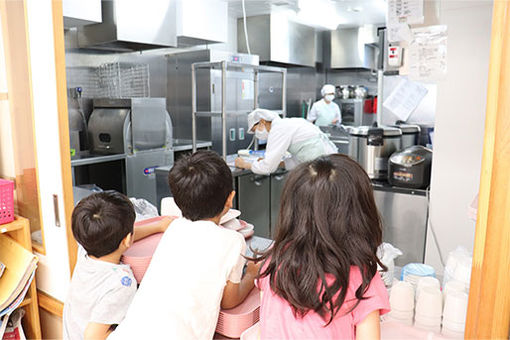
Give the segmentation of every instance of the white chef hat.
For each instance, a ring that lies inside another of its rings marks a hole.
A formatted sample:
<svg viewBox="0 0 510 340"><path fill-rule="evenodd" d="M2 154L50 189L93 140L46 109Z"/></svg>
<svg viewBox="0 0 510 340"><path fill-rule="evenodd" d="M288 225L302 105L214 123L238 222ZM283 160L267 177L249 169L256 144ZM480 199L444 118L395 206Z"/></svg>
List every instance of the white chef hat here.
<svg viewBox="0 0 510 340"><path fill-rule="evenodd" d="M272 121L277 118L279 117L278 114L272 111L265 109L256 109L250 113L247 118L248 122L248 133L254 133L252 130L255 124L256 125L262 118L266 121Z"/></svg>
<svg viewBox="0 0 510 340"><path fill-rule="evenodd" d="M324 97L326 94L331 93L335 93L335 86L334 86L330 84L326 84L322 87L321 91L321 95Z"/></svg>

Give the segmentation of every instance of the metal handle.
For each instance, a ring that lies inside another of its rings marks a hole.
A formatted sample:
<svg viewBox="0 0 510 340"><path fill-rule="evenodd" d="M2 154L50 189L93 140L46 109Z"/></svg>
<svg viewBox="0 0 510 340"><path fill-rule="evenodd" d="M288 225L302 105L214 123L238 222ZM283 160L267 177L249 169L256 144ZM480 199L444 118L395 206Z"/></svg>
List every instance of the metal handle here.
<svg viewBox="0 0 510 340"><path fill-rule="evenodd" d="M58 195L54 194L53 195L53 202L54 208L55 224L58 228L59 227L61 226L59 214L58 199Z"/></svg>
<svg viewBox="0 0 510 340"><path fill-rule="evenodd" d="M251 180L256 186L262 186L262 180L263 180L268 177L267 176L257 175L256 175L252 177Z"/></svg>

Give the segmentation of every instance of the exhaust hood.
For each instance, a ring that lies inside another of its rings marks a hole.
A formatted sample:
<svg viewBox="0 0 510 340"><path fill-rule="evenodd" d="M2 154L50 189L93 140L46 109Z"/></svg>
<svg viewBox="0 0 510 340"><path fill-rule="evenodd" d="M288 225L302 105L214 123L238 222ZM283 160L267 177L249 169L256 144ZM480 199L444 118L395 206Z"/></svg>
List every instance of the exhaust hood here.
<svg viewBox="0 0 510 340"><path fill-rule="evenodd" d="M116 51L134 51L177 46L175 15L175 1L161 0L140 1L136 0L102 0L101 4L102 12L102 23L85 26L78 29L78 47Z"/></svg>
<svg viewBox="0 0 510 340"><path fill-rule="evenodd" d="M277 13L273 14L247 17L247 28L251 53L259 55L261 62L271 62L304 66L315 67L316 60L316 38L315 29L311 27L291 21L284 16ZM238 49L239 53L247 53L247 49L244 32L243 19L239 18L237 27Z"/></svg>
<svg viewBox="0 0 510 340"><path fill-rule="evenodd" d="M377 27L370 25L352 28L343 28L332 31L324 32L324 62L326 67L333 69L352 68L377 69L377 58L379 51L379 42L377 34Z"/></svg>

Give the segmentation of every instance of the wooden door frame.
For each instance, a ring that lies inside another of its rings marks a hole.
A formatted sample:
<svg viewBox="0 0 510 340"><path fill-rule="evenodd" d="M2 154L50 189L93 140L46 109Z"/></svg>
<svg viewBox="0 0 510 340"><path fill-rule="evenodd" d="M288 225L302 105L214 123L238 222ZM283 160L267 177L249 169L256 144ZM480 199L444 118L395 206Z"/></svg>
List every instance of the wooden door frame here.
<svg viewBox="0 0 510 340"><path fill-rule="evenodd" d="M510 57L510 2L494 0L493 12L486 117L484 144L482 162L477 223L476 228L468 312L466 324L466 338L487 339L508 339L510 320L510 146Z"/></svg>
<svg viewBox="0 0 510 340"><path fill-rule="evenodd" d="M466 338L507 338L510 324L510 215L507 211L510 204L510 133L510 98L504 95L510 93L510 2L494 0L486 120L478 212L468 313L466 324ZM62 5L62 0L52 0L53 16L59 121L64 198L69 257L69 264L72 271L76 262L76 244L71 231L71 216L74 203L73 199L69 139L65 63L65 52Z"/></svg>
<svg viewBox="0 0 510 340"><path fill-rule="evenodd" d="M74 205L74 200L72 178L70 148L69 122L68 113L67 86L66 78L65 49L64 33L62 0L52 0L53 31L54 41L55 60L58 114L61 167L66 232L70 271L72 276L77 259L77 244L72 232L71 223L71 218Z"/></svg>

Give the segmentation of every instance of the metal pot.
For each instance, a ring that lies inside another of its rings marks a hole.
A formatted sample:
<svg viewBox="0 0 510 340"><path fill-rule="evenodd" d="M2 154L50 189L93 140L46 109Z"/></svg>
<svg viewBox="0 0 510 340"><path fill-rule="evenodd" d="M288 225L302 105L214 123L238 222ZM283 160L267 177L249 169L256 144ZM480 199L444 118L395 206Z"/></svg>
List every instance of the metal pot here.
<svg viewBox="0 0 510 340"><path fill-rule="evenodd" d="M393 127L384 126L380 127L358 126L350 129L349 146L349 156L358 162L365 170L371 179L386 179L388 171L388 160L392 153L401 149L401 141L402 133L400 129Z"/></svg>
<svg viewBox="0 0 510 340"><path fill-rule="evenodd" d="M340 88L341 94L340 98L343 99L349 99L350 97L350 91L348 86L341 86Z"/></svg>
<svg viewBox="0 0 510 340"><path fill-rule="evenodd" d="M365 99L367 96L367 92L368 92L365 86L361 85L357 85L354 90L355 98L361 99Z"/></svg>

